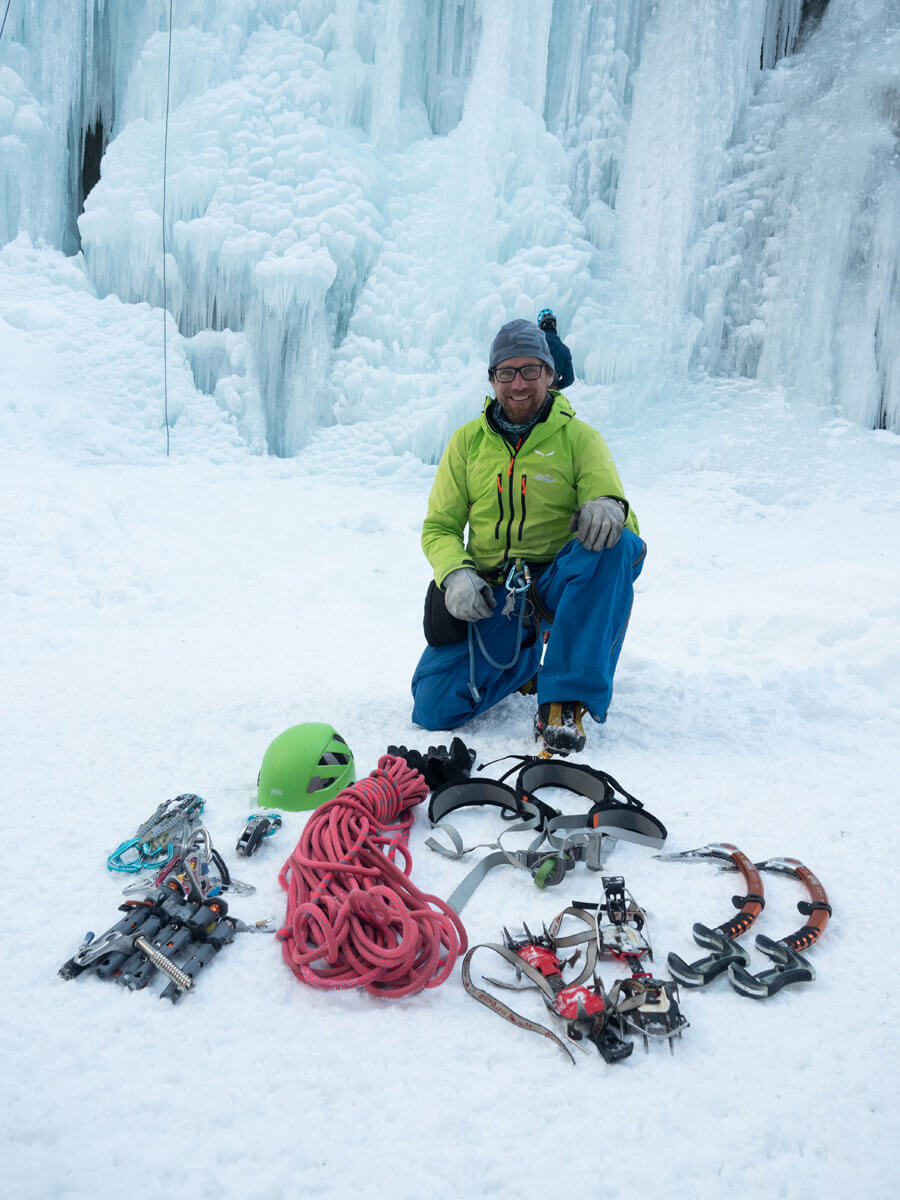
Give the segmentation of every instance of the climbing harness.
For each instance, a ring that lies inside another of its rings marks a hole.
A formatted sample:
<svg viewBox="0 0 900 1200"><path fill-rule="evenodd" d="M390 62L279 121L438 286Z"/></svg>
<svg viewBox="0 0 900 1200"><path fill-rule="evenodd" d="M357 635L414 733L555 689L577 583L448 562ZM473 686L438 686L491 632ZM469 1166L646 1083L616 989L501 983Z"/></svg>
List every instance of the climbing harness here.
<svg viewBox="0 0 900 1200"><path fill-rule="evenodd" d="M413 819L412 808L424 800L429 790L424 777L401 758L384 755L377 770L315 810L278 878L288 897L284 924L278 933L285 962L304 983L327 989L361 988L384 999L407 996L442 984L451 974L458 957L467 947L467 935L456 913L443 900L421 893L409 880L412 867L407 838Z"/></svg>
<svg viewBox="0 0 900 1200"><path fill-rule="evenodd" d="M430 837L425 843L432 849L455 860L481 847L491 850L455 889L447 904L459 913L482 880L495 866L508 865L529 870L537 887L545 888L560 883L578 862L583 861L589 870L601 870L606 853L621 839L656 849L664 846L666 827L607 773L588 766L567 761L527 757L520 768L515 789L502 780L471 778L437 788L432 794L428 814L431 826L442 831L452 844L451 848ZM496 841L465 847L457 830L443 822L449 814L470 806L498 808L503 818L512 822ZM587 813L566 816L533 794L544 787L564 788L592 801ZM534 832L534 841L524 850L512 851L501 844L507 834Z"/></svg>
<svg viewBox="0 0 900 1200"><path fill-rule="evenodd" d="M806 950L815 943L828 923L832 910L823 886L813 872L797 859L777 857L756 864L757 870L789 875L801 881L807 889L811 899L797 903L801 914L809 918L803 926L777 942L759 933L755 939L756 948L773 961L775 966L753 975L742 964L731 964L728 969L729 980L736 991L743 995L757 999L766 999L790 984L815 980L816 976L814 968L800 952Z"/></svg>
<svg viewBox="0 0 900 1200"><path fill-rule="evenodd" d="M245 857L250 857L258 850L264 840L274 835L281 826L283 822L281 815L274 813L254 813L249 816L246 824L236 843L236 852Z"/></svg>
<svg viewBox="0 0 900 1200"><path fill-rule="evenodd" d="M199 818L204 808L204 800L196 794L183 794L161 803L148 820L141 824L133 837L121 843L107 859L107 865L110 870L133 873L152 867L161 867L182 850L192 834L200 825Z"/></svg>
<svg viewBox="0 0 900 1200"><path fill-rule="evenodd" d="M764 888L757 868L747 856L735 846L725 843L713 843L694 850L656 855L659 860L694 862L709 859L716 860L726 869L738 869L743 876L747 890L744 895L735 895L731 901L739 911L736 915L712 929L699 922L692 926L693 937L699 946L710 950L710 954L689 964L674 952L667 955L667 965L673 977L686 987L701 987L709 983L728 970L731 965L749 966L750 956L736 939L746 934L765 906Z"/></svg>
<svg viewBox="0 0 900 1200"><path fill-rule="evenodd" d="M576 902L565 909L537 937L524 925L524 936L513 937L505 927L503 943L486 943L471 948L463 960L462 981L468 994L510 1022L547 1038L562 1049L574 1064L570 1045L591 1041L608 1063L619 1062L631 1054L634 1045L625 1037L628 1032L640 1034L647 1050L651 1038L664 1038L671 1043L689 1025L680 1012L676 982L656 980L644 967L644 959L653 957L644 930L646 916L626 890L621 876L603 877L605 900L600 904ZM472 980L471 964L476 952L487 949L514 967L516 975L512 983L485 977L485 982L510 990L537 989L551 1014L563 1024L565 1040L551 1030L517 1012ZM624 963L631 972L630 978L618 979L607 992L597 971L599 960L612 957ZM565 983L562 973L584 953L584 965L575 979ZM565 919L579 920L582 930L562 936L560 931ZM574 948L572 956L565 960L560 953Z"/></svg>

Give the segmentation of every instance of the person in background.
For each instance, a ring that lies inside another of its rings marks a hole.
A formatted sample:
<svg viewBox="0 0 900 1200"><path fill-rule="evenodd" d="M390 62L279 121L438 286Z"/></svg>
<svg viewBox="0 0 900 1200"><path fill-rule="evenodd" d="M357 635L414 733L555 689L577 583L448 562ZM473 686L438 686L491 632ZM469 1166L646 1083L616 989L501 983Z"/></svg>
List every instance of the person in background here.
<svg viewBox="0 0 900 1200"><path fill-rule="evenodd" d="M561 390L571 385L574 381L574 374L571 354L568 348L558 335L557 330L557 320L552 310L545 308L538 314L537 323L539 327L544 333L554 361L556 373L555 387Z"/></svg>
<svg viewBox="0 0 900 1200"><path fill-rule="evenodd" d="M517 690L538 692L534 731L548 751L565 754L585 747L584 712L603 723L611 699L613 677L630 617L634 582L642 570L646 549L606 442L594 428L577 419L568 399L553 387L557 368L543 330L521 318L503 325L491 344L488 375L495 393L485 398L482 414L454 431L438 465L422 530L422 547L434 571L425 606L426 646L412 678L413 722L430 730L455 728Z"/></svg>

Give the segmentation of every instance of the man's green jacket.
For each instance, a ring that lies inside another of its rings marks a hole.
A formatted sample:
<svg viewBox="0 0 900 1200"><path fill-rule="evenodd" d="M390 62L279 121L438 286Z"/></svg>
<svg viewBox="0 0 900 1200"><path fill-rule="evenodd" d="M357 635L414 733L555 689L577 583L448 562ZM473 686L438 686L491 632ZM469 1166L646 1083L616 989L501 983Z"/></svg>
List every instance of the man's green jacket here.
<svg viewBox="0 0 900 1200"><path fill-rule="evenodd" d="M605 495L625 499L620 477L602 435L577 417L565 395L553 392L554 401L547 418L533 427L517 451L488 424L487 411L494 400L487 396L482 415L457 429L450 439L437 470L422 531L422 547L433 568L435 581L440 585L451 571L466 566L488 573L517 558L537 563L550 561L573 535L568 528L574 511L585 502ZM638 534L639 528L633 511L629 510L625 526Z"/></svg>

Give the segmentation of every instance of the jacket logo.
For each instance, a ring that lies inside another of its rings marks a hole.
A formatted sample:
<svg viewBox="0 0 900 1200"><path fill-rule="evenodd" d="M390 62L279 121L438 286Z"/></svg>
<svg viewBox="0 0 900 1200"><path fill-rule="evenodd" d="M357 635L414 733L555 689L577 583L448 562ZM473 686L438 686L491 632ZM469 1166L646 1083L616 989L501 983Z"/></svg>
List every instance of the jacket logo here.
<svg viewBox="0 0 900 1200"><path fill-rule="evenodd" d="M551 476L547 475L537 475L533 477L538 481L544 482L553 483L557 482L555 478Z"/></svg>
<svg viewBox="0 0 900 1200"><path fill-rule="evenodd" d="M544 457L549 457L553 455L555 451L544 452L539 450L535 450L535 454Z"/></svg>

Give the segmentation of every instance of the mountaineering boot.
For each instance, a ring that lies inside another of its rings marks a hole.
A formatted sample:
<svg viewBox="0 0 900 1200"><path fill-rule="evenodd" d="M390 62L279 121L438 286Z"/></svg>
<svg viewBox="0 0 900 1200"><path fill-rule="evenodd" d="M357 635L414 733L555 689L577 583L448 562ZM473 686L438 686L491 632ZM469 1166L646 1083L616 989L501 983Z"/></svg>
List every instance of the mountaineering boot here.
<svg viewBox="0 0 900 1200"><path fill-rule="evenodd" d="M579 701L573 702L549 702L540 705L534 719L534 732L536 738L543 738L545 749L554 753L565 755L583 750L585 743L585 734L582 723L582 717L586 710L585 705Z"/></svg>

